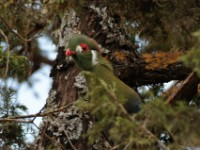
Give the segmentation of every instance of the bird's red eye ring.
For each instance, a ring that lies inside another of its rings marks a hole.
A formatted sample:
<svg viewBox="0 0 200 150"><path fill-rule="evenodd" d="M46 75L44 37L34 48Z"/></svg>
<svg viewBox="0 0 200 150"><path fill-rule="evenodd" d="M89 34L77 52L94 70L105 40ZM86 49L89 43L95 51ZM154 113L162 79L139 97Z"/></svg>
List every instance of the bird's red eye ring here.
<svg viewBox="0 0 200 150"><path fill-rule="evenodd" d="M89 46L87 44L83 43L81 43L80 46L81 47L83 51L87 51L90 50Z"/></svg>

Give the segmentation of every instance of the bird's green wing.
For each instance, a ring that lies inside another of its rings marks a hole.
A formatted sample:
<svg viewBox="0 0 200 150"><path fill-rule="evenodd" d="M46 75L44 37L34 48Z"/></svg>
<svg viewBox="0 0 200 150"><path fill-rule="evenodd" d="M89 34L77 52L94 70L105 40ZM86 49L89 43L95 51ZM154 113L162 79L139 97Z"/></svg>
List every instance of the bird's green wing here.
<svg viewBox="0 0 200 150"><path fill-rule="evenodd" d="M110 62L106 60L106 59L102 57L102 58L99 59L98 62L101 66L102 65L108 69L113 72L113 68Z"/></svg>

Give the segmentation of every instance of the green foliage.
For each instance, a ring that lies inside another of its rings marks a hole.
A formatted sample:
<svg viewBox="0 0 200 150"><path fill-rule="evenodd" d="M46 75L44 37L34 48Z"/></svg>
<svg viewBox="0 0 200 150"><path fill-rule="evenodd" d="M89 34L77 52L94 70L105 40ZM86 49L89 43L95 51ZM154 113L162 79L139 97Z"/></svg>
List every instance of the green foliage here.
<svg viewBox="0 0 200 150"><path fill-rule="evenodd" d="M0 54L0 63L1 69L0 78L3 78L7 76L7 75L11 77L19 77L17 78L20 82L21 81L28 77L31 67L30 63L27 57L21 55L17 55L13 54L8 51L2 51L1 49ZM6 75L6 71L7 69L7 73Z"/></svg>
<svg viewBox="0 0 200 150"><path fill-rule="evenodd" d="M190 34L199 28L200 20L200 4L199 0L125 0L113 1L103 0L99 3L98 1L78 0L49 0L47 1L25 0L16 1L12 0L2 0L0 3L0 15L5 21L0 18L0 28L7 36L10 47L10 52L2 50L0 45L0 78L11 77L18 77L18 80L21 81L29 76L29 71L32 66L30 64L37 64L38 67L33 68L36 70L40 69L41 60L34 57L36 51L40 57L41 52L37 45L32 41L26 40L48 30L44 28L48 21L51 33L60 28L61 23L59 14L64 14L65 10L72 8L78 11L77 16L87 9L86 8L95 2L99 8L107 7L108 14L114 17L114 19L121 28L120 30L125 30L127 34L131 33L130 37L134 39L135 34L148 41L149 45L144 49L147 51L166 50L187 50L193 47L191 50L187 55L182 58L183 62L188 66L192 68L199 74L200 62L199 63L200 53L199 49L200 41L200 32L195 33L199 41L193 48L195 40ZM200 137L194 138L199 135L199 112L193 109L184 104L178 104L174 107L164 105L162 101L152 101L146 104L140 113L132 115L130 121L130 116L126 114L120 106L124 103L123 98L115 97L115 85L111 86L107 86L104 82L98 81L100 84L90 91L89 96L92 97L89 102L80 100L77 105L84 111L89 111L97 117L98 122L94 124L89 134L90 142L93 142L95 138L103 129L108 128L111 138L118 144L124 147L128 144L128 149L142 149L142 147L150 147L154 149L160 134L164 131L168 131L173 137L175 142L169 146L185 145L185 143L193 144ZM13 123L3 123L1 126L0 138L5 139L4 146L22 142L23 136L21 124ZM1 117L7 117L13 115L19 115L20 111L24 111L25 107L12 101L12 93L4 91L0 98L5 98L1 102ZM150 99L154 98L159 92L155 86L153 92L143 93ZM5 39L0 34L0 43L5 43ZM11 138L20 136L19 141ZM33 60L29 58L36 58ZM105 91L107 96L104 95Z"/></svg>
<svg viewBox="0 0 200 150"><path fill-rule="evenodd" d="M18 91L12 91L8 86L14 86L17 84L7 84L10 80L21 82L23 81L27 82L27 80L33 73L41 68L41 63L46 63L51 62L40 48L37 41L37 37L41 36L41 33L45 33L45 27L47 19L47 16L51 17L50 16L47 12L44 8L42 2L39 0L1 0L0 3L0 68L0 78L1 82L0 93L0 115L1 119L6 118L12 116L17 116L21 114L26 111L26 107L24 105L20 105L14 97ZM16 123L15 120L13 122L9 121L1 121L0 126L0 149L26 149L25 146L27 144L24 136L28 134L30 127L26 125L28 124ZM33 84L34 81L30 81L29 84ZM19 86L14 88L18 90ZM47 11L51 14L53 12ZM21 84L16 85L18 86Z"/></svg>
<svg viewBox="0 0 200 150"><path fill-rule="evenodd" d="M136 114L127 114L121 106L123 106L124 101L116 97L115 88L113 84L113 86L109 86L103 81L97 78L90 73L85 72L84 75L89 76L94 83L98 83L89 93L90 101L79 100L76 104L80 110L85 112L89 112L95 116L97 120L93 125L91 129L88 133L89 139L89 144L93 143L95 139L102 131L107 132L106 135L109 135L110 140L114 141L114 144L119 146L121 149L125 147L130 150L135 149L155 149L159 147L158 141L161 134L167 131L173 138L174 142L166 146L173 148L177 148L179 149L184 147L186 142L192 146L196 146L200 144L198 140L196 140L200 138L200 132L199 128L200 120L200 113L196 107L190 107L184 103L180 102L173 106L167 105L161 99L153 100L143 105L141 111ZM108 94L110 96L104 96Z"/></svg>
<svg viewBox="0 0 200 150"><path fill-rule="evenodd" d="M90 99L90 102L84 101L85 100L80 100L77 102L77 106L82 110L88 111L92 114L96 114L95 115L97 118L97 120L102 120L97 123L99 124L95 124L90 132L91 136L89 142L92 143L93 143L95 139L94 137L98 135L102 131L100 130L106 128L107 124L112 124L115 119L115 116L117 116L121 114L123 115L123 114L122 110L118 109L118 103L119 103L114 95L115 91L114 84L112 87L108 85L102 80L100 80L90 72L83 72L83 73L86 77L91 79L93 84L89 85L95 87L94 90L90 91L89 95ZM113 103L114 102L109 99L115 99L116 101ZM125 100L120 100L120 103L123 103L124 101Z"/></svg>
<svg viewBox="0 0 200 150"><path fill-rule="evenodd" d="M190 34L199 28L199 23L200 5L199 1L193 0L176 0L178 1L170 0L166 1L160 0L155 1L153 0L129 0L117 1L111 2L107 0L102 0L100 6L98 6L98 10L100 8L107 7L108 13L109 15L114 16L114 18L120 27L124 29L124 30L128 36L133 37L138 34L140 38L147 40L149 44L142 50L150 51L161 50L159 51L180 50L185 50L190 49L194 41L194 40ZM99 2L86 0L68 1L56 2L52 0L53 6L52 4L50 9L54 11L59 12L64 9L68 8L72 8L79 12L83 12L85 8L86 8L92 4L98 3ZM53 7L56 5L58 7Z"/></svg>
<svg viewBox="0 0 200 150"><path fill-rule="evenodd" d="M55 150L59 148L54 146L56 145L53 145L49 144L46 148L46 150Z"/></svg>
<svg viewBox="0 0 200 150"><path fill-rule="evenodd" d="M114 16L114 18L120 27L126 31L127 36L133 37L138 34L140 38L148 41L148 46L142 49L144 51L154 51L159 50L159 51L182 50L187 50L191 48L194 42L194 38L189 34L199 29L200 21L199 22L200 12L200 4L198 0L166 0L168 1L158 0L154 1L154 0L122 0L111 2L107 0L102 0L100 6L96 1L81 0L73 1L64 1L63 0L61 4L59 1L51 0L53 5L49 5L49 9L57 12L61 12L67 8L72 8L79 12L83 12L88 7L92 4L96 4L97 3L97 7L100 8L107 7L108 13L109 15Z"/></svg>
<svg viewBox="0 0 200 150"><path fill-rule="evenodd" d="M195 106L199 108L200 108L200 93L197 93L195 97L190 101L190 105Z"/></svg>
<svg viewBox="0 0 200 150"><path fill-rule="evenodd" d="M200 135L200 131L198 127L200 123L199 119L199 113L198 108L194 107L190 107L184 103L180 102L173 106L174 107L164 104L162 100L154 100L144 105L141 111L137 116L138 121L142 122L143 125L145 123L146 128L158 137L163 131L166 131L171 134L172 138L173 138L174 142L169 145L169 147L175 147L178 149L182 148L186 145L184 144L187 143L192 146L197 146L200 144L198 140ZM186 137L188 138L183 138Z"/></svg>
<svg viewBox="0 0 200 150"><path fill-rule="evenodd" d="M154 85L150 85L142 86L138 88L140 92L140 96L145 100L143 101L150 101L158 97L162 94L164 89L164 85L162 84L158 84Z"/></svg>
<svg viewBox="0 0 200 150"><path fill-rule="evenodd" d="M200 31L196 32L193 34L194 38L195 36L197 41L189 52L180 59L184 62L184 64L187 66L191 68L200 76L200 58L199 60L200 56Z"/></svg>
<svg viewBox="0 0 200 150"><path fill-rule="evenodd" d="M6 149L10 148L19 149L24 148L26 147L25 140L25 135L24 130L21 123L17 123L13 121L14 122L2 122L0 125L0 149ZM0 118L3 119L12 116L17 116L26 111L28 109L23 105L21 105L17 103L14 101L13 102L14 98L15 91L14 91L10 89L1 88L0 93Z"/></svg>
<svg viewBox="0 0 200 150"><path fill-rule="evenodd" d="M45 61L48 65L52 61L48 59L46 55L44 55L44 51L42 52L37 40L41 35L47 33L45 27L47 20L47 11L44 6L40 0L23 0L17 1L10 0L6 1L0 2L0 29L2 32L0 35L0 45L5 49L11 52L0 53L0 64L0 69L4 70L1 71L0 78L5 70L5 59L7 62L8 58L10 62L9 66L9 70L11 69L7 77L12 77L18 75L20 79L18 81L26 81L27 77L24 76L29 76L36 71L40 69L41 65ZM30 71L30 62L32 66L32 71ZM10 67L13 65L13 68Z"/></svg>

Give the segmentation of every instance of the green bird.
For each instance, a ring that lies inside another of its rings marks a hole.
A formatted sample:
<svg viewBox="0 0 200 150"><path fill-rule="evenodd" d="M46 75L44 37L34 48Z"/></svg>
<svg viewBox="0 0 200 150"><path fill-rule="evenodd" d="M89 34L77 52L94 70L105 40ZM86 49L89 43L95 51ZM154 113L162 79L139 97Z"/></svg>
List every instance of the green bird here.
<svg viewBox="0 0 200 150"><path fill-rule="evenodd" d="M115 85L116 91L116 97L118 98L122 98L122 96L125 100L124 107L129 114L130 112L130 114L139 112L142 101L138 94L131 88L114 75L113 70L111 63L101 56L100 48L95 40L84 35L78 35L69 40L68 48L66 51L66 55L69 56L73 57L74 60L78 67L83 71L87 71L91 72L94 76L104 81L106 84L111 85ZM90 84L91 80L89 80L86 76L86 80L88 84L89 91L93 89L95 87L91 87Z"/></svg>

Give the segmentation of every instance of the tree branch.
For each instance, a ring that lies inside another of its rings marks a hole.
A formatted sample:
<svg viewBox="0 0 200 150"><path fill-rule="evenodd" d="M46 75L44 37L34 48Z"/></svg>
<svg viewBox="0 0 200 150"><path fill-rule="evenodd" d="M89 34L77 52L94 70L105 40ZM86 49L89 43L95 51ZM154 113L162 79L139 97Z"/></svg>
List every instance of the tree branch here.
<svg viewBox="0 0 200 150"><path fill-rule="evenodd" d="M1 19L12 33L15 35L21 40L25 42L29 42L33 40L42 36L43 35L36 36L30 37L32 38L26 39L24 38L14 31L5 19L1 16L0 17Z"/></svg>
<svg viewBox="0 0 200 150"><path fill-rule="evenodd" d="M34 118L37 117L42 117L47 116L54 113L59 112L65 109L71 105L72 104L67 104L69 105L66 105L55 110L47 112L48 113L39 113L28 115L14 116L6 118L0 118L0 122L4 122L9 121L9 122L14 121L12 122L17 122L18 119L19 121L20 122L24 123L22 122L29 123L33 123L33 119L32 121L20 120L19 119L33 118L34 116Z"/></svg>
<svg viewBox="0 0 200 150"><path fill-rule="evenodd" d="M97 43L102 45L102 50L106 52L104 53L113 65L116 76L117 76L127 84L131 86L140 86L150 84L155 84L168 82L174 80L184 80L187 75L192 71L186 67L179 61L179 57L183 55L183 52L160 52L156 51L151 53L145 54L136 54L136 47L134 47L134 44L130 45L130 38L126 36L126 33L120 28L118 26L114 20L116 19L111 16L107 18L111 17L113 21L113 28L108 28L104 29L104 27L108 26L106 18L101 18L98 13L93 10L93 11L82 13L80 17L80 22L78 28L82 33L96 39ZM106 23L99 26L99 21ZM123 38L119 38L122 36L123 34Z"/></svg>
<svg viewBox="0 0 200 150"><path fill-rule="evenodd" d="M42 130L34 123L33 124L40 132L41 133L48 139L52 142L52 144L56 145L54 146L60 146L58 147L62 148L62 150L67 150L64 146L55 140L47 134Z"/></svg>
<svg viewBox="0 0 200 150"><path fill-rule="evenodd" d="M198 86L199 80L195 72L191 72L185 80L177 87L175 86L174 92L172 92L171 96L169 96L166 102L167 104L171 104L174 103L175 100L182 99L187 99L187 98L189 99L194 96L197 92L197 88Z"/></svg>
<svg viewBox="0 0 200 150"><path fill-rule="evenodd" d="M126 51L116 51L114 52L108 56L113 65L113 66L115 70L115 74L122 80L128 84L132 86L138 86L150 84L155 84L168 82L174 80L183 80L191 71L192 70L188 68L183 65L179 60L179 58L184 54L181 52L159 52L155 54L142 54L138 57L135 56L132 52Z"/></svg>

